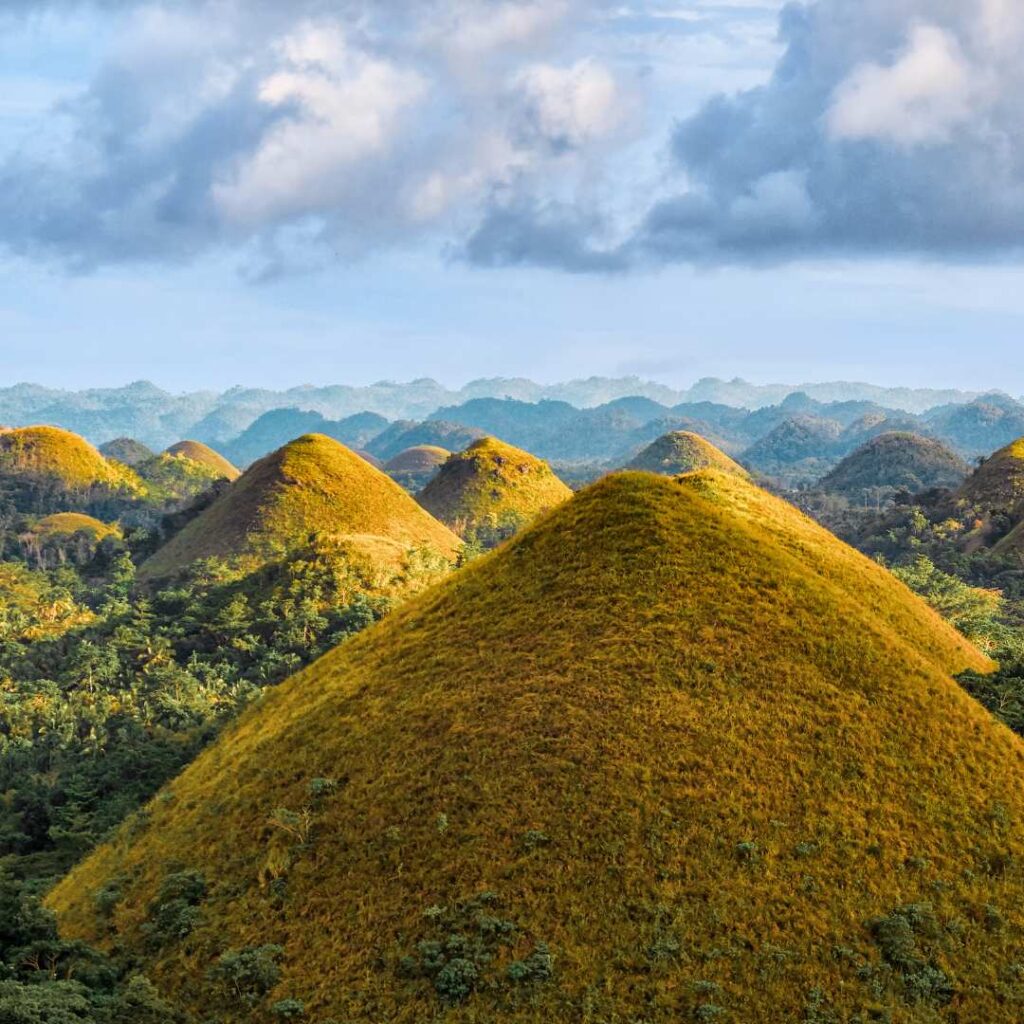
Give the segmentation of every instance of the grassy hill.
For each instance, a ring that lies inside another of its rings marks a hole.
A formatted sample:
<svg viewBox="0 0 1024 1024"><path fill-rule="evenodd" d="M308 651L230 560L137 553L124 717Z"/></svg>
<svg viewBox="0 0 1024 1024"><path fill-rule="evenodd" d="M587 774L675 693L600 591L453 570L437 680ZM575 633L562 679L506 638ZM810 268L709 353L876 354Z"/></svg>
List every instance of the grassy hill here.
<svg viewBox="0 0 1024 1024"><path fill-rule="evenodd" d="M970 471L963 460L939 441L911 433L888 432L871 439L846 458L819 482L822 490L858 498L866 492L906 490L914 494L935 488L955 488L962 484Z"/></svg>
<svg viewBox="0 0 1024 1024"><path fill-rule="evenodd" d="M137 465L136 470L147 486L149 504L166 511L178 510L209 490L220 481L234 481L240 476L239 470L221 455L206 445L195 441L182 441Z"/></svg>
<svg viewBox="0 0 1024 1024"><path fill-rule="evenodd" d="M164 454L178 458L184 458L207 468L219 478L226 479L233 481L241 475L239 470L229 461L209 446L200 442L192 440L186 440L177 443L167 448Z"/></svg>
<svg viewBox="0 0 1024 1024"><path fill-rule="evenodd" d="M447 557L455 554L459 542L447 529L422 510L397 484L343 445L324 435L304 435L254 464L224 494L142 565L140 575L144 580L171 575L201 558L261 557L267 550L283 550L305 542L311 534L362 539L359 546L372 550L399 550L426 546Z"/></svg>
<svg viewBox="0 0 1024 1024"><path fill-rule="evenodd" d="M93 517L78 513L57 513L41 519L31 527L32 532L42 537L69 537L81 533L86 533L98 541L108 537L121 537L121 530L117 525L105 523Z"/></svg>
<svg viewBox="0 0 1024 1024"><path fill-rule="evenodd" d="M1024 517L1024 437L998 451L982 463L957 492L957 499L988 513L995 512L1004 514L1016 520Z"/></svg>
<svg viewBox="0 0 1024 1024"><path fill-rule="evenodd" d="M52 426L34 426L0 431L0 495L7 497L19 511L38 513L84 509L117 500L130 500L143 494L145 489L136 474L127 466L108 461L91 445L76 434Z"/></svg>
<svg viewBox="0 0 1024 1024"><path fill-rule="evenodd" d="M1024 898L1024 745L955 685L950 673L987 667L983 658L896 579L784 504L735 477L706 470L675 480L635 473L606 477L525 532L267 695L109 844L79 866L49 897L67 934L128 951L166 993L223 1022L273 1021L302 1008L306 1019L390 1024L579 1021L894 1022L913 1024L1019 1021Z"/></svg>
<svg viewBox="0 0 1024 1024"><path fill-rule="evenodd" d="M383 468L388 475L406 489L414 493L422 489L434 476L452 453L445 448L431 445L419 445L407 449L388 461Z"/></svg>
<svg viewBox="0 0 1024 1024"><path fill-rule="evenodd" d="M489 436L476 441L467 449L449 458L434 478L416 497L422 506L464 538L498 539L503 531L513 532L526 522L569 498L572 492L541 459Z"/></svg>
<svg viewBox="0 0 1024 1024"><path fill-rule="evenodd" d="M737 474L744 477L748 476L746 470L704 438L692 432L676 431L665 435L655 441L641 452L628 464L627 468L672 476L709 468Z"/></svg>

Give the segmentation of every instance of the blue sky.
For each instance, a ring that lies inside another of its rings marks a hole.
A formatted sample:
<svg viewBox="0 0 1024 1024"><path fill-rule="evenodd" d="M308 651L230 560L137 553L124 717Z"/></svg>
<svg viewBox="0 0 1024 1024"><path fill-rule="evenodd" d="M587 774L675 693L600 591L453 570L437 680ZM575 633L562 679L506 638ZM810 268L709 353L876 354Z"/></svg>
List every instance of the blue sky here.
<svg viewBox="0 0 1024 1024"><path fill-rule="evenodd" d="M293 0L180 0L176 3L0 0L0 384L24 380L74 387L116 384L143 377L174 389L435 377L449 384L503 373L548 381L584 375L635 373L683 386L704 375L792 381L845 378L918 385L1024 390L1024 365L1017 357L1024 307L1019 240L1024 230L1023 16L1009 0L826 0L784 8L774 0L611 3L576 0Z"/></svg>

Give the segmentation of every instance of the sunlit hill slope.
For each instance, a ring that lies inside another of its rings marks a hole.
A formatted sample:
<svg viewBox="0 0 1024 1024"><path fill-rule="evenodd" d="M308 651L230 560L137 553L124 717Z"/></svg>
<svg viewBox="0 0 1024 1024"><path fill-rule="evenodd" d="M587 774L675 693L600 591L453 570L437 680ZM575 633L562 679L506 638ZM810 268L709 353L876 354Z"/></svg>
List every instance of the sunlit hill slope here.
<svg viewBox="0 0 1024 1024"><path fill-rule="evenodd" d="M606 477L532 527L266 696L124 830L58 885L50 900L68 934L128 950L169 994L225 1022L276 1020L274 1008L302 1006L306 1019L389 1024L586 1021L730 1021L769 1024L785 1021L1008 1022L1020 1020L1020 952L1024 938L1024 746L959 689L950 673L987 667L984 658L894 578L776 499L733 476L705 471L677 481L640 473ZM275 963L261 985L230 981L243 949Z"/></svg>

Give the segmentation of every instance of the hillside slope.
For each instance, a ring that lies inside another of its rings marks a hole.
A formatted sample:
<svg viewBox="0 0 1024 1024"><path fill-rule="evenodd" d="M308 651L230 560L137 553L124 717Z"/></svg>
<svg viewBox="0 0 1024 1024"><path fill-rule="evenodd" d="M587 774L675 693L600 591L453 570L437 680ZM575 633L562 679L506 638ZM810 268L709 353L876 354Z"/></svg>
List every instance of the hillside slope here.
<svg viewBox="0 0 1024 1024"><path fill-rule="evenodd" d="M1024 437L1001 449L983 462L956 493L956 498L976 508L983 513L997 512L1016 520L1024 518Z"/></svg>
<svg viewBox="0 0 1024 1024"><path fill-rule="evenodd" d="M497 537L503 531L513 532L525 523L571 497L572 492L553 472L548 464L530 454L489 436L477 441L464 451L450 457L417 497L421 505L435 517L449 526L461 537Z"/></svg>
<svg viewBox="0 0 1024 1024"><path fill-rule="evenodd" d="M446 528L423 511L398 485L350 450L325 435L304 435L254 464L223 495L143 564L139 575L144 579L170 575L201 558L257 557L273 549L282 550L304 542L311 534L382 539L402 547L430 547L447 558L455 554L459 542Z"/></svg>
<svg viewBox="0 0 1024 1024"><path fill-rule="evenodd" d="M703 437L688 431L675 431L662 436L637 455L626 468L632 470L644 471L673 476L705 469L716 469L746 477L750 476L745 469Z"/></svg>
<svg viewBox="0 0 1024 1024"><path fill-rule="evenodd" d="M93 504L117 499L128 500L143 493L144 487L131 468L106 460L92 445L76 434L51 426L33 426L0 431L0 495L6 496L20 511L37 512L71 511L86 508Z"/></svg>
<svg viewBox="0 0 1024 1024"><path fill-rule="evenodd" d="M820 489L853 497L874 490L906 490L913 494L935 488L955 488L962 484L969 473L969 467L962 459L940 442L911 433L887 432L868 441L846 458L819 482Z"/></svg>
<svg viewBox="0 0 1024 1024"><path fill-rule="evenodd" d="M176 443L167 448L164 454L177 458L184 458L207 468L219 478L233 481L241 475L239 470L227 459L212 448L202 442L191 440L186 440Z"/></svg>
<svg viewBox="0 0 1024 1024"><path fill-rule="evenodd" d="M895 579L786 505L734 477L707 471L675 481L638 473L606 477L530 529L269 694L163 793L139 819L62 881L49 899L68 934L127 949L168 994L229 1023L273 1020L270 1007L304 1007L307 1019L388 1024L586 1021L780 1021L1016 1022L1019 950L1024 939L1024 745L958 688L948 673L986 665L982 657ZM239 967L241 951L278 965L257 986Z"/></svg>

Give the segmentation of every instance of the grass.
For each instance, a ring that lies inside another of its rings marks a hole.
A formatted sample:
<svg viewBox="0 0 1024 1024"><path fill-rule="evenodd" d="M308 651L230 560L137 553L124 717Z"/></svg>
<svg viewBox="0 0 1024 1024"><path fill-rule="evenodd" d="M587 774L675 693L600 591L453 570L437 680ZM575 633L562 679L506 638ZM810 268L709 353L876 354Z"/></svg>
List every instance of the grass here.
<svg viewBox="0 0 1024 1024"><path fill-rule="evenodd" d="M421 505L460 536L469 537L482 530L492 529L507 521L525 522L569 499L573 493L552 471L547 463L519 449L487 436L475 442L463 452L452 455L416 498Z"/></svg>
<svg viewBox="0 0 1024 1024"><path fill-rule="evenodd" d="M1024 745L956 686L950 674L990 664L897 580L785 504L735 477L708 471L675 480L632 472L608 477L545 516L540 522L268 694L110 843L73 871L48 898L68 935L122 948L203 1019L268 1022L273 1005L299 999L309 1020L399 1024L576 1021L598 1024L887 1020L897 1024L1016 1023L1024 930ZM167 878L201 871L207 889L187 937L153 951L144 926ZM280 945L280 975L261 1004L241 1005L208 971L226 952ZM115 879L124 895L108 917L98 913L94 898Z"/></svg>
<svg viewBox="0 0 1024 1024"><path fill-rule="evenodd" d="M69 537L79 533L88 533L97 541L110 537L121 537L121 528L115 524L108 524L88 515L76 513L57 513L41 519L31 527L31 532L44 538Z"/></svg>
<svg viewBox="0 0 1024 1024"><path fill-rule="evenodd" d="M701 436L688 431L677 431L665 435L648 446L629 463L628 469L657 473L663 475L673 476L705 469L714 469L735 474L744 478L750 477L747 471L727 455Z"/></svg>
<svg viewBox="0 0 1024 1024"><path fill-rule="evenodd" d="M139 577L145 580L171 575L203 557L260 559L265 551L286 549L306 541L312 533L332 537L375 537L410 548L429 547L447 558L455 555L459 540L419 507L396 483L338 442L321 434L301 437L254 464L229 490L142 565Z"/></svg>
<svg viewBox="0 0 1024 1024"><path fill-rule="evenodd" d="M384 471L404 488L414 493L422 489L436 474L452 454L448 449L432 445L419 445L403 451L383 465Z"/></svg>
<svg viewBox="0 0 1024 1024"><path fill-rule="evenodd" d="M957 498L972 506L989 511L1005 512L1015 518L1024 515L1024 437L995 453L974 472L957 492Z"/></svg>
<svg viewBox="0 0 1024 1024"><path fill-rule="evenodd" d="M131 469L120 464L107 461L93 446L74 433L51 426L32 426L0 432L0 475L15 485L20 481L26 484L58 487L72 494L99 489L129 494L142 494L145 488Z"/></svg>
<svg viewBox="0 0 1024 1024"><path fill-rule="evenodd" d="M203 443L191 440L184 440L169 447L164 454L173 457L187 459L192 462L200 464L216 474L215 479L226 479L234 482L241 474L239 470L229 461L213 449Z"/></svg>

